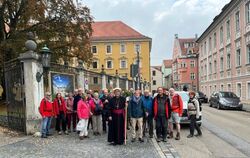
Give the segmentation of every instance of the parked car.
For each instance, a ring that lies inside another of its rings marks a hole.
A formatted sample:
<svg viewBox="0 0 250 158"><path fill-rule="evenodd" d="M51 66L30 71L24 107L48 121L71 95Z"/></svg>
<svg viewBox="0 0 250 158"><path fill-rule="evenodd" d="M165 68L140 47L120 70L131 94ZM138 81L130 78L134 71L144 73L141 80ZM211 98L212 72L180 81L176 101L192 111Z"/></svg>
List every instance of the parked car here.
<svg viewBox="0 0 250 158"><path fill-rule="evenodd" d="M208 98L204 93L199 91L199 92L196 93L196 96L201 103L208 103Z"/></svg>
<svg viewBox="0 0 250 158"><path fill-rule="evenodd" d="M242 110L243 105L240 100L240 99L237 95L232 92L218 91L220 92L214 92L211 96L209 100L210 107L216 107L218 109L235 109Z"/></svg>
<svg viewBox="0 0 250 158"><path fill-rule="evenodd" d="M188 119L187 107L189 99L189 97L188 92L182 91L176 91L176 93L180 95L183 101L183 112L180 123L183 124L189 124L190 122L189 117ZM197 121L198 125L201 125L202 123L202 108L200 108L200 111L199 116L200 116L198 120Z"/></svg>

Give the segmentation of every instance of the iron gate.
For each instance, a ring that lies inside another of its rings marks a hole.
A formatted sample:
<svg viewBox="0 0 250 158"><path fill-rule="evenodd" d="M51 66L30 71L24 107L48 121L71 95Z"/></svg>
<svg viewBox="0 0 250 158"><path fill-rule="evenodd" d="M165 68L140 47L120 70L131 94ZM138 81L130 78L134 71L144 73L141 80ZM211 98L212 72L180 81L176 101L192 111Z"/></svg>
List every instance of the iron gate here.
<svg viewBox="0 0 250 158"><path fill-rule="evenodd" d="M24 80L23 63L21 62L17 59L16 59L4 63L4 71L5 79L6 93L7 109L7 113L8 127L15 130L20 131L25 133L26 131L26 116L25 109L26 111L25 101L24 84Z"/></svg>

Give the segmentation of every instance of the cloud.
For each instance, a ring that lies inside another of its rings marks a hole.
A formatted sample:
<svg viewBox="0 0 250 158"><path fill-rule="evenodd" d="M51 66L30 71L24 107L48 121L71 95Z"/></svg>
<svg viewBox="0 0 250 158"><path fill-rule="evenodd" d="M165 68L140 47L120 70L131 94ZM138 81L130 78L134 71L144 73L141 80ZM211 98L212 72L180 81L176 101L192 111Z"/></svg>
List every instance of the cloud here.
<svg viewBox="0 0 250 158"><path fill-rule="evenodd" d="M157 65L161 64L163 58L171 58L174 38L174 34L178 33L180 38L183 37L194 37L196 33L201 34L208 26L216 15L219 14L223 6L231 0L111 0L82 0L83 3L90 7L92 13L96 21L115 20L120 20L124 22L138 31L147 36L153 38L153 43L151 57L151 65Z"/></svg>

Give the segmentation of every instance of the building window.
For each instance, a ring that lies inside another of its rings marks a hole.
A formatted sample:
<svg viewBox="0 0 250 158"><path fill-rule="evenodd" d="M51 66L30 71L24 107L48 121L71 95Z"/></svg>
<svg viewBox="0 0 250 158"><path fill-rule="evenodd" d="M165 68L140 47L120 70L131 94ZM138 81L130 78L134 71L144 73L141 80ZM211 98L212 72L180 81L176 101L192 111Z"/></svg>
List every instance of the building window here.
<svg viewBox="0 0 250 158"><path fill-rule="evenodd" d="M92 64L92 68L97 69L98 67L98 62L97 61L93 61Z"/></svg>
<svg viewBox="0 0 250 158"><path fill-rule="evenodd" d="M214 73L217 73L217 62L218 61L214 60Z"/></svg>
<svg viewBox="0 0 250 158"><path fill-rule="evenodd" d="M230 31L230 21L229 19L226 23L227 35L227 39L230 39L231 34Z"/></svg>
<svg viewBox="0 0 250 158"><path fill-rule="evenodd" d="M121 53L125 53L126 51L126 46L123 42L120 46L120 51Z"/></svg>
<svg viewBox="0 0 250 158"><path fill-rule="evenodd" d="M93 80L94 84L98 84L98 77L93 77Z"/></svg>
<svg viewBox="0 0 250 158"><path fill-rule="evenodd" d="M223 71L224 69L224 58L222 56L220 59L220 71Z"/></svg>
<svg viewBox="0 0 250 158"><path fill-rule="evenodd" d="M223 26L221 26L220 31L220 44L223 44Z"/></svg>
<svg viewBox="0 0 250 158"><path fill-rule="evenodd" d="M156 71L154 69L152 72L153 77L154 76L156 76Z"/></svg>
<svg viewBox="0 0 250 158"><path fill-rule="evenodd" d="M247 64L250 64L250 45L248 45L247 48Z"/></svg>
<svg viewBox="0 0 250 158"><path fill-rule="evenodd" d="M191 75L190 78L191 76L191 80L195 80L195 74L193 73L189 74Z"/></svg>
<svg viewBox="0 0 250 158"><path fill-rule="evenodd" d="M153 85L156 85L156 80L153 80Z"/></svg>
<svg viewBox="0 0 250 158"><path fill-rule="evenodd" d="M210 61L209 66L209 74L212 74L212 63Z"/></svg>
<svg viewBox="0 0 250 158"><path fill-rule="evenodd" d="M221 91L224 91L224 85L221 85Z"/></svg>
<svg viewBox="0 0 250 158"><path fill-rule="evenodd" d="M135 44L135 52L141 52L141 48L140 44Z"/></svg>
<svg viewBox="0 0 250 158"><path fill-rule="evenodd" d="M247 3L246 4L246 24L250 23L250 2L249 2Z"/></svg>
<svg viewBox="0 0 250 158"><path fill-rule="evenodd" d="M107 60L106 65L107 70L108 69L112 69L113 68L113 64L112 60Z"/></svg>
<svg viewBox="0 0 250 158"><path fill-rule="evenodd" d="M237 33L240 29L240 13L238 10L235 15L235 19L236 31Z"/></svg>
<svg viewBox="0 0 250 158"><path fill-rule="evenodd" d="M248 81L247 85L248 91L247 90L248 95L247 93L247 99L250 100L250 83Z"/></svg>
<svg viewBox="0 0 250 158"><path fill-rule="evenodd" d="M228 84L227 90L230 92L231 92L231 84Z"/></svg>
<svg viewBox="0 0 250 158"><path fill-rule="evenodd" d="M209 51L213 50L212 49L212 39L213 38L209 37Z"/></svg>
<svg viewBox="0 0 250 158"><path fill-rule="evenodd" d="M236 52L236 66L240 66L241 64L241 50L239 48Z"/></svg>
<svg viewBox="0 0 250 158"><path fill-rule="evenodd" d="M213 45L215 49L217 45L217 40L216 33L214 33L214 44Z"/></svg>
<svg viewBox="0 0 250 158"><path fill-rule="evenodd" d="M120 68L127 68L127 61L125 60L121 60L120 63Z"/></svg>
<svg viewBox="0 0 250 158"><path fill-rule="evenodd" d="M229 52L227 55L227 69L230 69L231 67L231 54Z"/></svg>
<svg viewBox="0 0 250 158"><path fill-rule="evenodd" d="M237 93L238 97L241 97L241 83L237 83Z"/></svg>
<svg viewBox="0 0 250 158"><path fill-rule="evenodd" d="M207 54L207 43L205 41L204 46L204 54Z"/></svg>
<svg viewBox="0 0 250 158"><path fill-rule="evenodd" d="M97 53L97 46L92 46L91 50L93 54Z"/></svg>
<svg viewBox="0 0 250 158"><path fill-rule="evenodd" d="M106 53L112 53L112 46L111 45L107 45L106 48Z"/></svg>
<svg viewBox="0 0 250 158"><path fill-rule="evenodd" d="M190 65L192 69L193 68L195 67L195 61L191 61Z"/></svg>

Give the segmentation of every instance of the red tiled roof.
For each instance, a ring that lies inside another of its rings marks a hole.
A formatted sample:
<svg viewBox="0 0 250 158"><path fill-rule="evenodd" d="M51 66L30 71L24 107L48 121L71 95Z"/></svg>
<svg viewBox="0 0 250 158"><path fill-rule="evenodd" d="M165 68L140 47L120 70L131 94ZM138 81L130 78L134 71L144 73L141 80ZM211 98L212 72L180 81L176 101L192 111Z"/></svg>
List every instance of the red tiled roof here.
<svg viewBox="0 0 250 158"><path fill-rule="evenodd" d="M171 68L172 66L173 60L171 59L166 59L168 60L163 60L163 61L165 68Z"/></svg>
<svg viewBox="0 0 250 158"><path fill-rule="evenodd" d="M111 40L120 39L151 39L148 37L143 35L132 28L124 23L120 21L109 21L105 22L94 22L92 25L93 32L91 38L91 40L98 40L113 39Z"/></svg>
<svg viewBox="0 0 250 158"><path fill-rule="evenodd" d="M192 48L194 53L198 53L198 46L190 47L187 49L188 48L185 48L184 44L187 43L192 43L190 42L196 43L196 40L198 39L194 38L181 38L183 39L179 38L178 41L179 39L180 48L181 46L182 55L187 55L187 50L189 49Z"/></svg>
<svg viewBox="0 0 250 158"><path fill-rule="evenodd" d="M157 69L155 70L161 71L161 66L152 66L152 68Z"/></svg>

